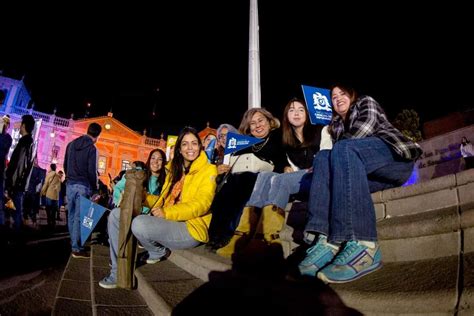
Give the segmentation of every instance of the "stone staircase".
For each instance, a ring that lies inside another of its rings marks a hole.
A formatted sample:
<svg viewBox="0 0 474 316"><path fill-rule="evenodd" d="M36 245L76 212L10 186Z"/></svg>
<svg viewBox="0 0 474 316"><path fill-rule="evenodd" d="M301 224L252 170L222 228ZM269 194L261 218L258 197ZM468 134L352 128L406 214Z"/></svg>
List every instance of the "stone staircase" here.
<svg viewBox="0 0 474 316"><path fill-rule="evenodd" d="M349 283L327 285L316 279L295 277L294 269L304 249L300 246L306 206L302 203L294 203L288 207L286 225L281 233L282 247L268 247L230 259L223 258L207 251L202 246L191 250L173 251L168 260L158 264L141 266L136 271L138 282L138 291L154 315L187 315L194 313L229 315L255 314L298 315L474 315L474 290L474 169L411 186L392 189L374 193L373 198L377 213L379 241L382 249L383 268L358 280ZM107 273L108 251L105 247L93 246L92 265L104 273L93 278L97 281ZM114 308L121 304L119 300L115 300ZM116 290L108 290L112 295Z"/></svg>

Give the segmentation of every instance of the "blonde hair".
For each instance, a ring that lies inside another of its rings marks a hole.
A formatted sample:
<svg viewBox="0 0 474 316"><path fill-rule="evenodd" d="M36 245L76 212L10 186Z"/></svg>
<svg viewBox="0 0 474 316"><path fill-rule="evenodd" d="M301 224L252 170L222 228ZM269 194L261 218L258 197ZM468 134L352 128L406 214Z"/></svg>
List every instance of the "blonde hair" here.
<svg viewBox="0 0 474 316"><path fill-rule="evenodd" d="M250 135L250 122L255 114L258 113L262 114L269 122L270 127L270 131L272 131L280 127L280 121L275 117L267 110L262 108L253 108L248 110L244 113L244 114L241 122L239 128L239 133L246 135Z"/></svg>

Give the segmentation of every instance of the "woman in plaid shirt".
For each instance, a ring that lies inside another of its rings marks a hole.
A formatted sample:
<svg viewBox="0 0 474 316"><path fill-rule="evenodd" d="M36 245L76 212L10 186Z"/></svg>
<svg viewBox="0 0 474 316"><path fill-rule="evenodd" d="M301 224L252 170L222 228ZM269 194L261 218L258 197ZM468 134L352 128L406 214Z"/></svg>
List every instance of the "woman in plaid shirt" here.
<svg viewBox="0 0 474 316"><path fill-rule="evenodd" d="M309 240L313 237L316 243L307 250L306 257L298 266L302 275L316 276L325 282L334 283L343 283L357 279L381 267L381 255L377 240L375 212L371 196L372 192L400 186L408 180L414 167L414 162L422 153L420 146L408 139L388 121L384 112L378 103L369 96L357 97L355 89L339 84L330 89L333 108L333 116L329 128L334 144L332 151L326 150L320 151L316 156L313 163L314 172L309 201L309 216L305 231Z"/></svg>

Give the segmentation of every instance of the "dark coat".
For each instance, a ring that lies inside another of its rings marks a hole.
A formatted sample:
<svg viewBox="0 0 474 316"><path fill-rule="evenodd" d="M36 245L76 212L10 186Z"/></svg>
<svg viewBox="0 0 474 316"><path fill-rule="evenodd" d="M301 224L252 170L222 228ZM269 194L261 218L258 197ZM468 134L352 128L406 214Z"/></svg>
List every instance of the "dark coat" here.
<svg viewBox="0 0 474 316"><path fill-rule="evenodd" d="M128 170L125 175L126 181L124 193L121 203L120 210L119 238L118 242L117 259L118 266L117 285L122 288L131 289L135 287L135 282L134 273L136 262L136 239L132 233L131 226L133 218L141 213L143 201L144 184L146 179L145 171L141 170Z"/></svg>
<svg viewBox="0 0 474 316"><path fill-rule="evenodd" d="M10 135L6 133L5 134L1 133L0 134L0 180L4 180L5 163L8 153L12 143L12 139Z"/></svg>
<svg viewBox="0 0 474 316"><path fill-rule="evenodd" d="M33 165L35 153L34 152L34 144L32 136L28 134L21 137L13 152L8 166L6 172L6 181L5 186L8 191L21 192L25 192L27 188Z"/></svg>

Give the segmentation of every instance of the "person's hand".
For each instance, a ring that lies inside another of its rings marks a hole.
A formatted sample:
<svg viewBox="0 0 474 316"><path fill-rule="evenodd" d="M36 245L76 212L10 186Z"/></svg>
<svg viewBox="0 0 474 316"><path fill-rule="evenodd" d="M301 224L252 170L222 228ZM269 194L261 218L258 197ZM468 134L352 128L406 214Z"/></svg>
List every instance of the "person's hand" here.
<svg viewBox="0 0 474 316"><path fill-rule="evenodd" d="M91 197L91 201L95 203L99 203L97 202L100 200L101 196L99 194L95 194Z"/></svg>
<svg viewBox="0 0 474 316"><path fill-rule="evenodd" d="M217 166L217 170L218 174L221 174L229 172L231 168L230 166L225 164L220 164L222 165Z"/></svg>
<svg viewBox="0 0 474 316"><path fill-rule="evenodd" d="M284 173L289 173L294 172L293 168L289 166L285 166L287 167L284 167Z"/></svg>
<svg viewBox="0 0 474 316"><path fill-rule="evenodd" d="M165 214L162 208L160 207L156 207L151 210L152 215L160 218L165 218Z"/></svg>

